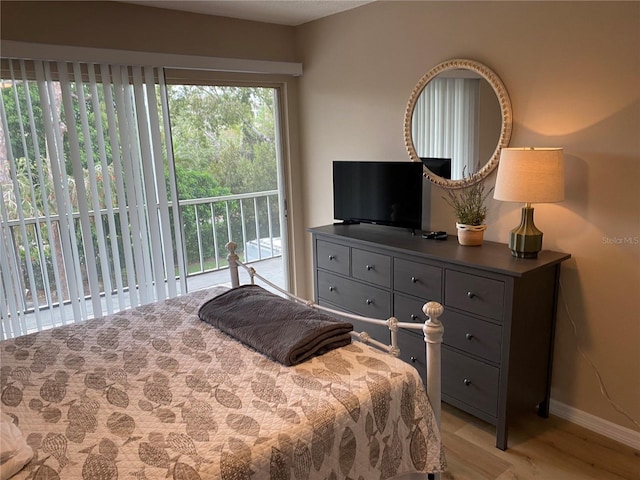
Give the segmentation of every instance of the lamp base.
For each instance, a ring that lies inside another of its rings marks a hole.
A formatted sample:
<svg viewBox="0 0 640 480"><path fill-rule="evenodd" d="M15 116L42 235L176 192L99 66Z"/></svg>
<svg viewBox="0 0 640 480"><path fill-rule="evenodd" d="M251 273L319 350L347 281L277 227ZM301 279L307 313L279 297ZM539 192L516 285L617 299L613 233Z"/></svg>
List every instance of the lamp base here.
<svg viewBox="0 0 640 480"><path fill-rule="evenodd" d="M534 225L533 216L534 209L527 203L522 209L521 223L518 227L512 230L510 234L509 247L513 256L519 258L537 258L537 254L541 250L543 233Z"/></svg>

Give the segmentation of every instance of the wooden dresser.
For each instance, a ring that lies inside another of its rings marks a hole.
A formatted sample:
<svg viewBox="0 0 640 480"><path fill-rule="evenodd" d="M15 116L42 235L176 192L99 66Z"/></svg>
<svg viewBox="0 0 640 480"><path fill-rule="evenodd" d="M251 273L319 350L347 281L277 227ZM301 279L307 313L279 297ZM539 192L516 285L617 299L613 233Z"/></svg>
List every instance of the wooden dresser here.
<svg viewBox="0 0 640 480"><path fill-rule="evenodd" d="M549 251L540 252L537 259L519 259L512 257L507 245L486 241L481 247L462 247L454 236L444 240L427 240L404 229L374 225L330 225L311 229L313 244L315 299L319 304L371 317L385 319L393 315L401 322L424 321L422 306L426 301L438 301L444 305L445 312L441 319L445 329L442 359L442 400L496 426L496 446L503 450L507 448L508 423L517 414L529 411L548 417L554 331L560 266L571 255ZM400 358L415 365L425 379L424 340L418 332L399 331ZM384 326L373 330L369 324L355 325L355 330L364 330L381 341L388 342L390 334Z"/></svg>

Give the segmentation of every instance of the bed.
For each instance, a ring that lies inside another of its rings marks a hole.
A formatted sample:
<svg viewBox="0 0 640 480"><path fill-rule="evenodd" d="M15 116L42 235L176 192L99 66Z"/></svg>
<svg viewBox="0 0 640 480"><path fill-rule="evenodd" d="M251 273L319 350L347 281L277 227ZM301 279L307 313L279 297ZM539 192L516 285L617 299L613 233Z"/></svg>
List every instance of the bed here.
<svg viewBox="0 0 640 480"><path fill-rule="evenodd" d="M15 424L34 456L14 478L21 479L222 479L226 480L247 479L387 479L418 472L438 473L446 467L439 431L439 384L436 371L431 387L431 406L416 370L392 355L397 352L393 341L388 353L362 342L353 342L289 367L277 362L198 318L203 304L229 293L227 287L215 287L96 319L0 342L1 413ZM431 321L425 323L425 331L433 328L431 367L439 365L438 354L442 331L436 316L442 309L431 303ZM231 243L229 256L232 288L239 290L238 261ZM388 324L392 333L404 326L393 319ZM366 341L369 336L353 334Z"/></svg>

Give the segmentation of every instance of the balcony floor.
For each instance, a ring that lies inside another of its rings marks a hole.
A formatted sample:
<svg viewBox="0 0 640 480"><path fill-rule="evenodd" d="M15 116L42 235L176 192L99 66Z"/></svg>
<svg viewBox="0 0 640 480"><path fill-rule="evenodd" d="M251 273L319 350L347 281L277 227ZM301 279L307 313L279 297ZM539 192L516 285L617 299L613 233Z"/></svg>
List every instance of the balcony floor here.
<svg viewBox="0 0 640 480"><path fill-rule="evenodd" d="M218 285L232 286L228 267L220 270L194 275L187 278L187 291L194 291ZM275 257L268 259L253 262L249 265L254 267L256 272L280 287L284 289L285 281L283 257ZM39 318L41 325L58 326L73 323L73 310L71 305L66 304L61 306L57 305L52 308L44 309L39 312ZM25 314L28 334L39 330L35 312ZM244 269L239 267L240 284L249 283L249 275ZM88 318L94 318L92 302L89 298L85 303ZM102 296L101 300L103 312L107 312L106 298ZM125 292L125 302L128 308L130 305L128 292ZM113 304L118 305L117 295L112 295ZM257 285L261 283L256 281Z"/></svg>
<svg viewBox="0 0 640 480"><path fill-rule="evenodd" d="M281 288L285 288L283 260L281 256L269 259L252 262L249 264L255 268L256 272ZM195 275L187 278L187 286L189 291L193 291L198 290L216 285L231 285L229 270L226 268L221 270ZM249 275L243 268L239 267L240 280L240 284L249 283Z"/></svg>

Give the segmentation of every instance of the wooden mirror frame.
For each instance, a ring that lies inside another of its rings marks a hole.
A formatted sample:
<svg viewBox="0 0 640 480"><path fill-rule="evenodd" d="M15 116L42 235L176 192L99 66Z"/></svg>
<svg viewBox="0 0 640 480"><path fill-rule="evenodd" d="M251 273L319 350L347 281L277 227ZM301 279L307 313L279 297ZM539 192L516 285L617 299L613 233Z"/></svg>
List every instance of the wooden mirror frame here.
<svg viewBox="0 0 640 480"><path fill-rule="evenodd" d="M424 167L424 174L431 182L444 188L453 189L478 182L483 179L497 167L501 149L508 145L512 130L512 112L510 99L504 85L498 76L485 65L475 61L466 59L453 59L438 64L421 78L411 93L405 113L404 124L404 136L405 146L412 161L421 162L414 145L412 135L412 119L417 100L428 83L439 74L448 70L465 69L475 72L487 81L495 93L499 103L502 119L502 125L497 145L493 153L486 163L476 172L468 178L455 180L446 179L439 176Z"/></svg>

